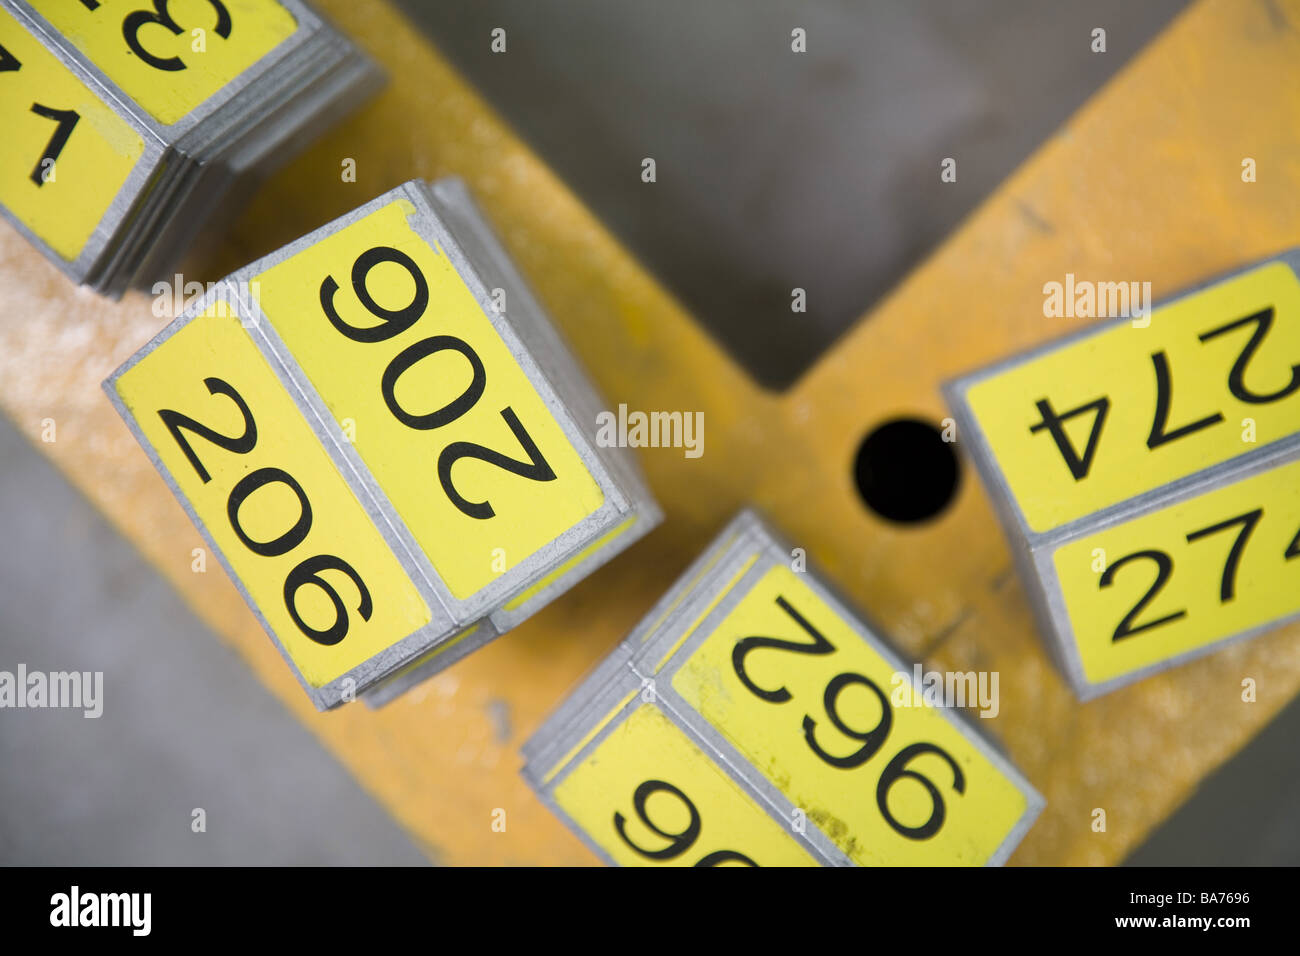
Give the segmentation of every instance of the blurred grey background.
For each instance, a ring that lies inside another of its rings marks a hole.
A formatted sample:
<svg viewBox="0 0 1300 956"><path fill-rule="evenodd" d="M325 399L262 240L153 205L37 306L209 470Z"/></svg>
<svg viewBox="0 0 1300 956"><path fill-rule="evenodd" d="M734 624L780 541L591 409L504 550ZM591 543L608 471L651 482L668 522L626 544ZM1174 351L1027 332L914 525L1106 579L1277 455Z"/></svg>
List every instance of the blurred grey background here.
<svg viewBox="0 0 1300 956"><path fill-rule="evenodd" d="M169 586L4 418L0 418L0 653L0 671L103 671L103 714L87 719L81 710L0 709L0 864L107 865L421 864L426 860L409 838L257 680L235 653L205 628ZM191 831L194 808L205 810L206 832Z"/></svg>
<svg viewBox="0 0 1300 956"><path fill-rule="evenodd" d="M401 0L411 16L610 228L761 382L773 388L786 386L1180 9L1182 0L946 3L935 0L709 0L449 0ZM104 670L108 689L105 716L89 722L77 712L0 710L0 863L420 863L424 858L405 835L98 515L4 419L0 421L0 668ZM1300 864L1300 761L1292 742L1300 735L1300 703L1295 705L1218 773L1131 858L1134 864ZM792 335L788 299L795 285L809 291L809 316ZM949 155L959 160L956 184L939 183L939 163ZM507 29L507 55L490 53L490 30ZM808 53L790 54L790 31L807 30ZM641 186L641 159L657 161L658 182ZM1094 26L1107 29L1107 54L1088 49ZM193 807L207 810L208 833L189 830Z"/></svg>
<svg viewBox="0 0 1300 956"><path fill-rule="evenodd" d="M1185 5L1183 0L802 0L398 0L412 18L573 189L762 384L785 387L922 257ZM808 313L791 323L791 289L806 290ZM656 184L641 184L641 163L647 156L656 160ZM506 30L507 53L492 53L489 39L494 28ZM940 182L941 162L957 159L957 182ZM1092 29L1106 30L1106 53L1092 53ZM793 29L805 30L807 53L791 52Z"/></svg>

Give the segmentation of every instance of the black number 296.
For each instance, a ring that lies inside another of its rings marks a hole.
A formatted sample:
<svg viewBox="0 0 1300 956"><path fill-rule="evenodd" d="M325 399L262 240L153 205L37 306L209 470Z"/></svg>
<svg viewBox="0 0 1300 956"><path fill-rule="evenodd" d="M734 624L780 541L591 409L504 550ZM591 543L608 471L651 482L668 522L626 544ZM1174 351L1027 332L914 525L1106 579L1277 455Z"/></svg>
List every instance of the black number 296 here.
<svg viewBox="0 0 1300 956"><path fill-rule="evenodd" d="M818 722L810 715L803 716L802 729L807 747L823 762L838 769L850 770L866 763L883 747L892 727L893 714L888 697L874 681L859 672L844 672L833 677L826 685L823 696L823 708L830 723L840 735L861 743L858 748L848 753L833 753L817 736ZM907 766L913 759L924 754L935 754L948 764L953 776L952 789L959 794L965 794L966 783L963 771L950 754L934 744L919 742L904 747L886 765L877 783L876 802L881 815L897 833L911 840L924 840L934 837L942 828L946 814L943 796L930 780ZM793 698L787 687L767 688L759 686L747 672L747 660L751 654L767 649L814 656L833 655L837 648L782 595L775 601L779 609L812 640L808 641L787 640L766 636L746 636L737 641L732 650L732 664L737 677L750 693L769 703L781 704ZM894 816L888 804L888 795L893 785L903 778L913 779L924 787L931 800L931 816L919 826L907 826ZM880 718L873 727L864 730L849 726L839 711L839 696L850 686L864 687L874 695L880 707Z"/></svg>

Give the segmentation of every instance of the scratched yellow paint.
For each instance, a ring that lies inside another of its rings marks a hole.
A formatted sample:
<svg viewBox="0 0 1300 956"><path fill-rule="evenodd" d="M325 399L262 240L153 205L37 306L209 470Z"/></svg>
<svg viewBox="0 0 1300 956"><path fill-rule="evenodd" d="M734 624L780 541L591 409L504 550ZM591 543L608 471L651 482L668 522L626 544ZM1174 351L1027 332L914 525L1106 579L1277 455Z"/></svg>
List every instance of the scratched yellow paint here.
<svg viewBox="0 0 1300 956"><path fill-rule="evenodd" d="M177 122L210 99L294 33L298 26L288 10L274 0L175 0L160 6L148 0L102 0L90 5L74 0L31 0L33 6L67 39L155 119L166 126Z"/></svg>
<svg viewBox="0 0 1300 956"><path fill-rule="evenodd" d="M417 175L461 174L603 393L637 408L698 408L710 422L710 452L696 461L647 450L640 457L668 519L653 534L525 624L434 679L428 690L375 713L357 707L318 717L224 575L191 573L192 528L97 387L99 382L159 329L147 297L88 302L15 231L0 229L6 295L0 302L0 405L161 571L200 615L433 857L447 863L591 864L597 859L530 791L518 774L518 746L591 665L609 653L741 505L759 505L902 650L935 668L999 670L1003 709L988 729L1048 802L1010 862L1067 865L1116 863L1180 804L1202 778L1246 743L1300 688L1300 627L1291 625L1080 706L1046 658L995 516L969 471L951 510L927 525L902 530L874 519L855 496L850 467L865 428L896 413L946 417L938 384L1048 341L1085 322L1042 319L1042 285L1067 273L1098 275L1137 262L1159 298L1300 243L1300 82L1300 4L1196 3L1082 108L786 395L759 390L398 13L385 5L321 0L323 12L385 64L394 80L379 99L268 182L207 268L220 277L357 206L357 185L339 183L338 156L355 156L374 196ZM1257 703L1240 705L1241 679L1263 673ZM1242 155L1254 157L1261 174L1252 185L1239 180ZM503 739L493 729L501 701L510 709L511 733ZM41 419L59 420L59 442L40 443ZM485 824L496 806L510 813L506 834ZM1108 807L1108 832L1091 831L1091 809Z"/></svg>
<svg viewBox="0 0 1300 956"><path fill-rule="evenodd" d="M1300 463L1291 463L1233 483L1057 548L1053 556L1082 665L1089 681L1101 682L1300 610ZM1168 564L1167 576L1161 569L1162 560Z"/></svg>
<svg viewBox="0 0 1300 956"><path fill-rule="evenodd" d="M1149 317L1107 325L1102 331L1005 370L970 387L970 406L1031 529L1043 532L1300 431L1300 358L1300 282L1288 264L1274 262L1155 310ZM1090 406L1060 425L1076 470L1051 434L1038 401L1057 416ZM1160 354L1169 399L1153 446L1151 441L1158 418L1155 355ZM1251 441L1243 441L1243 422L1254 422Z"/></svg>

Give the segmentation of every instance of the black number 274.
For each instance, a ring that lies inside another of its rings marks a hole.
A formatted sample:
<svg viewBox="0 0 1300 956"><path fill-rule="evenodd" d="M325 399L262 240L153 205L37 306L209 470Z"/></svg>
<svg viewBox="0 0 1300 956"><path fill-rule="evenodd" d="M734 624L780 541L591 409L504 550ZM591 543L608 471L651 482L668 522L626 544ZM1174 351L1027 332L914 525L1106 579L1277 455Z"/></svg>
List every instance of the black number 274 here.
<svg viewBox="0 0 1300 956"><path fill-rule="evenodd" d="M1088 477L1104 428L1111 405L1109 397L1104 395L1059 413L1045 396L1034 403L1041 418L1028 429L1034 434L1045 432L1052 438L1074 480L1078 482ZM1198 335L1201 344L1238 329L1253 327L1249 338L1242 347L1227 376L1227 385L1234 398L1246 404L1261 405L1283 400L1300 390L1300 363L1291 367L1289 380L1270 391L1256 391L1245 384L1246 371L1276 319L1274 308L1269 306ZM1146 444L1148 449L1153 450L1223 422L1223 413L1217 410L1171 427L1170 421L1173 402L1173 377L1167 354L1162 350L1150 354L1156 386L1155 408ZM1070 420L1091 413L1093 419L1082 454L1077 450L1063 426Z"/></svg>

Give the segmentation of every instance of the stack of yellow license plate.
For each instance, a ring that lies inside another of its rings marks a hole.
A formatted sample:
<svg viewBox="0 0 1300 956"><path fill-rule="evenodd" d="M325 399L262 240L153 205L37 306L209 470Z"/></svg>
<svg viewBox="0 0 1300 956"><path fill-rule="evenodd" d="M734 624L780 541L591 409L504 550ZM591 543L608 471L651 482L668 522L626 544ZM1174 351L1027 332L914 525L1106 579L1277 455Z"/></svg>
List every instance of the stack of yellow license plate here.
<svg viewBox="0 0 1300 956"><path fill-rule="evenodd" d="M991 493L1050 651L1080 699L1096 697L1232 642L1263 633L1300 614L1300 275L1300 250L1291 250L1212 280L1153 309L1150 304L960 379L947 388L962 445L970 451Z"/></svg>
<svg viewBox="0 0 1300 956"><path fill-rule="evenodd" d="M0 162L0 211L72 279L110 295L162 273L193 240L241 177L264 173L291 157L310 137L377 87L382 75L364 55L299 0L209 0L186 4L133 0L0 0L0 113L7 140Z"/></svg>
<svg viewBox="0 0 1300 956"><path fill-rule="evenodd" d="M751 512L736 517L631 634L577 689L524 746L524 776L553 810L606 862L624 865L986 865L1004 862L1045 804L1039 794L974 724L983 721L923 692L915 671L819 580L801 549L787 547Z"/></svg>
<svg viewBox="0 0 1300 956"><path fill-rule="evenodd" d="M124 364L104 385L109 396L227 568L313 701L323 710L361 697L380 705L518 624L655 526L662 516L628 451L596 440L602 402L523 282L461 182L408 182L227 278Z"/></svg>

